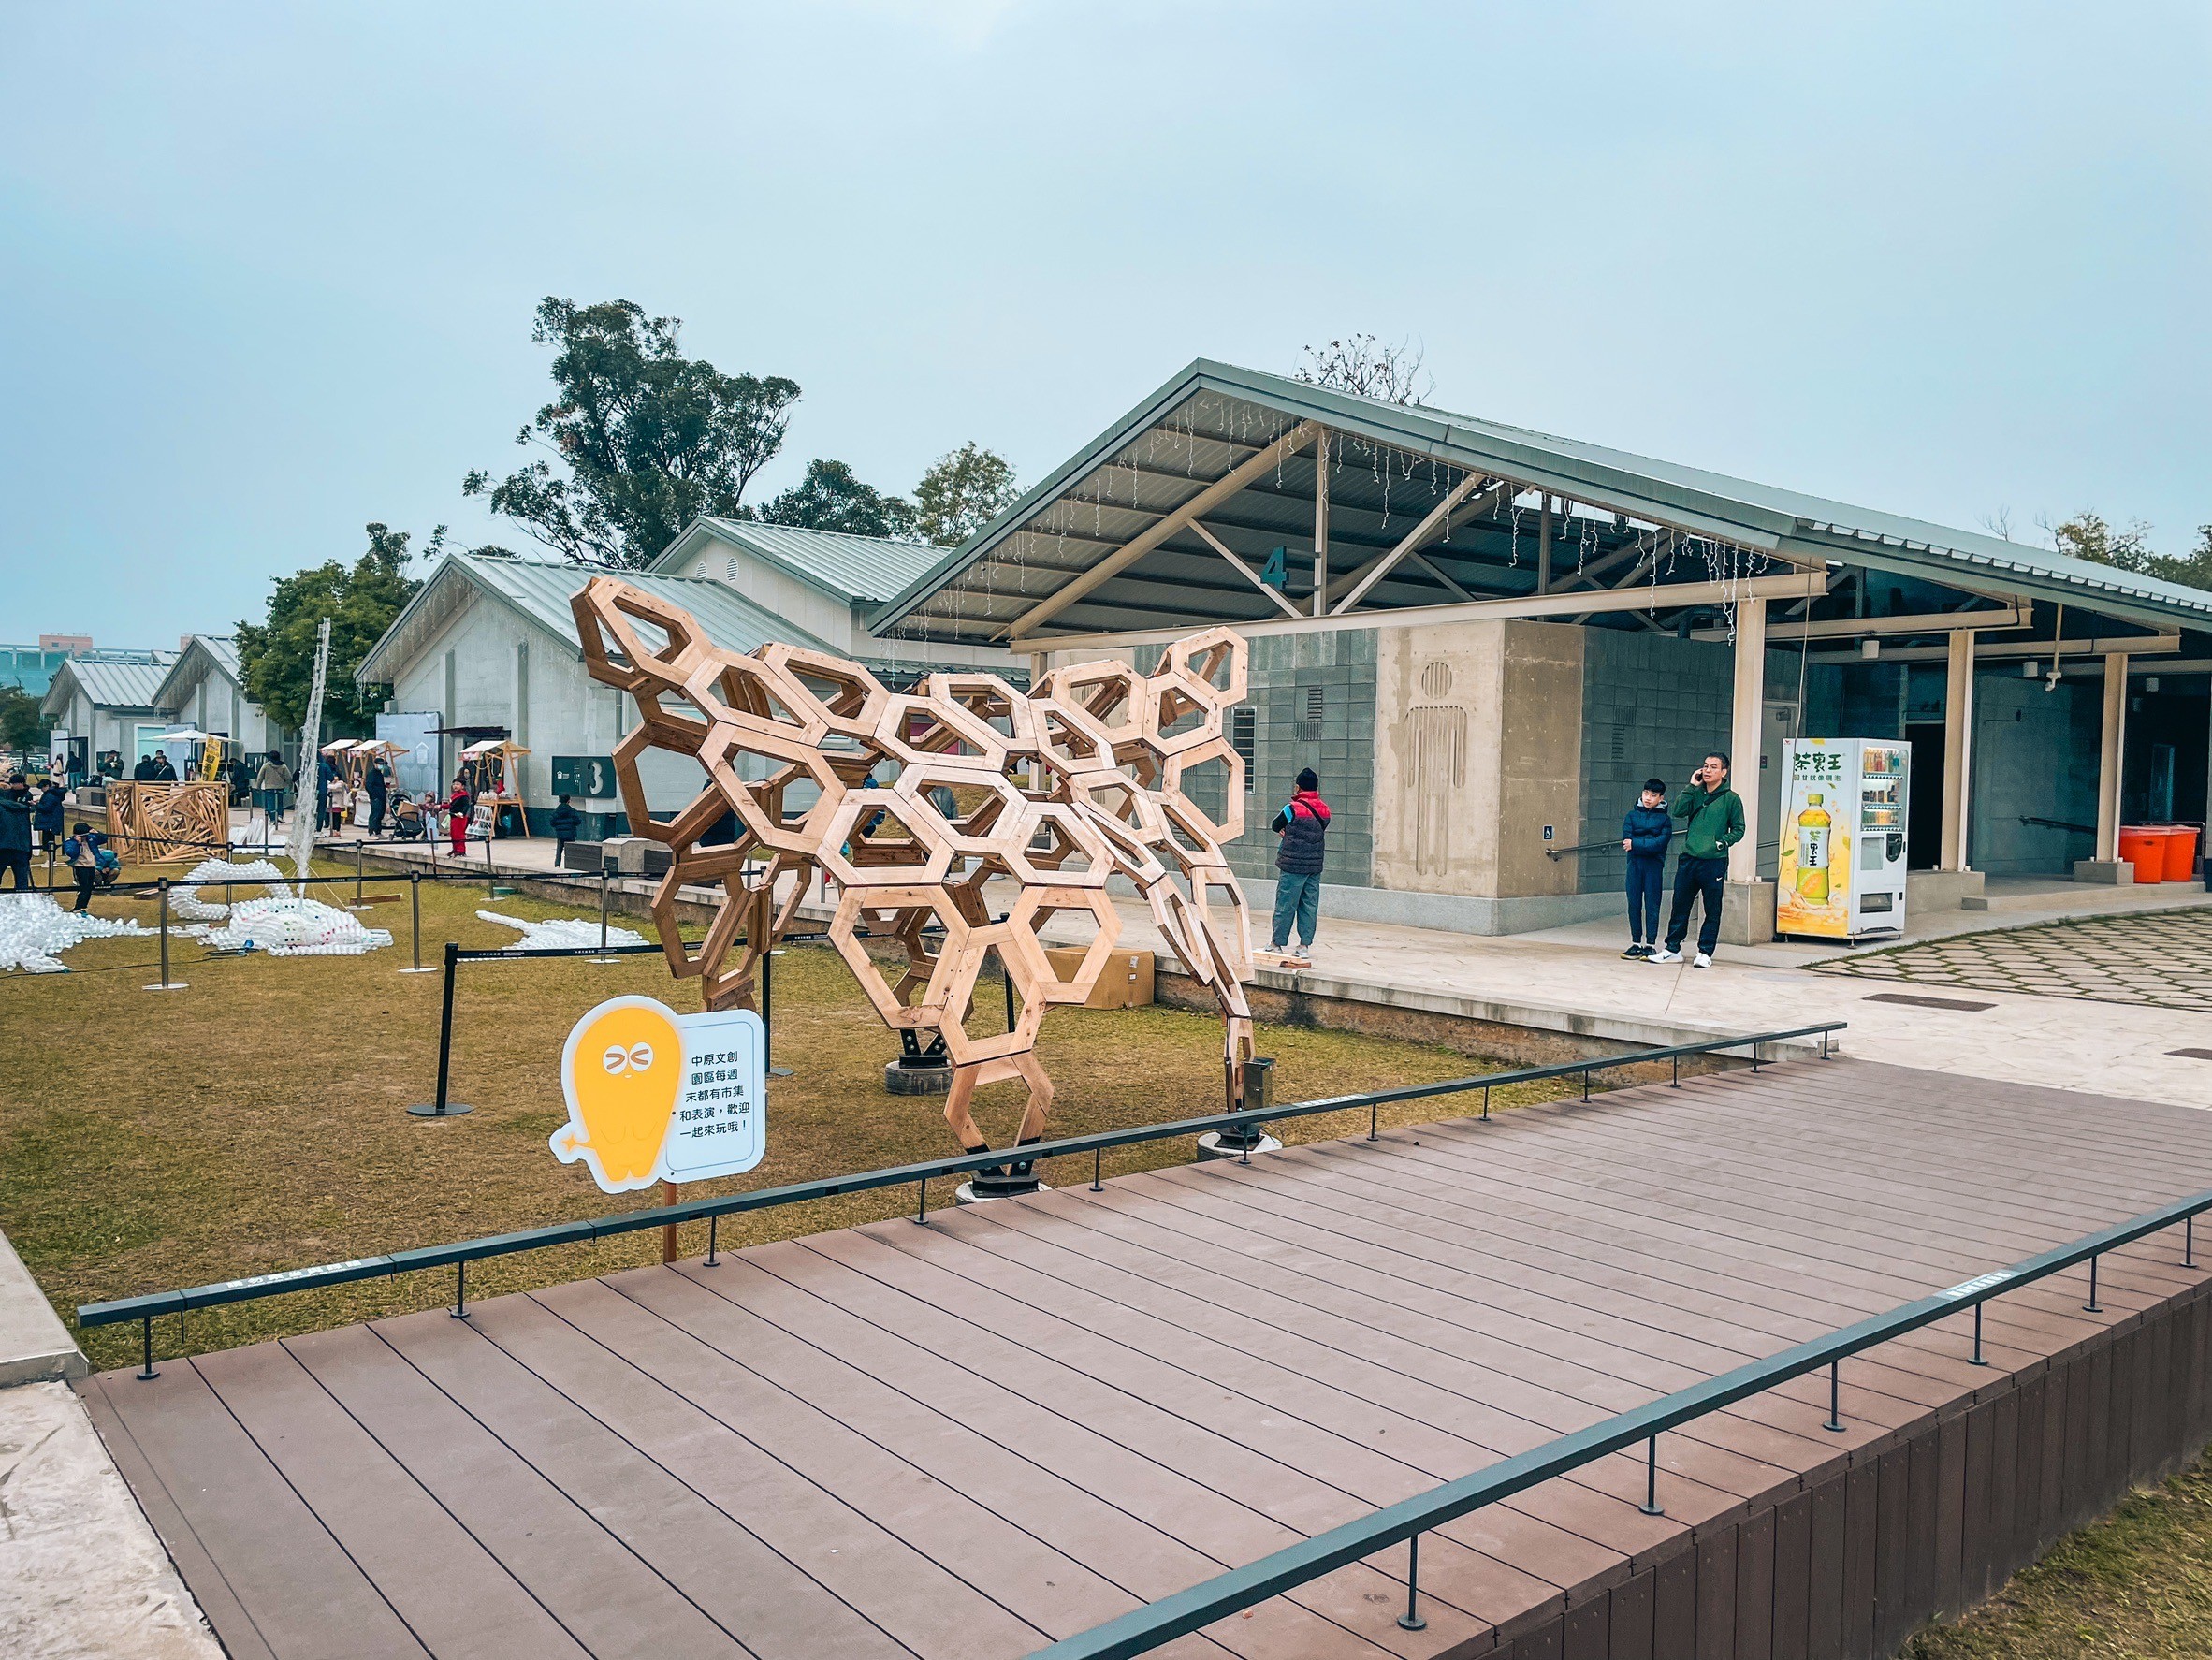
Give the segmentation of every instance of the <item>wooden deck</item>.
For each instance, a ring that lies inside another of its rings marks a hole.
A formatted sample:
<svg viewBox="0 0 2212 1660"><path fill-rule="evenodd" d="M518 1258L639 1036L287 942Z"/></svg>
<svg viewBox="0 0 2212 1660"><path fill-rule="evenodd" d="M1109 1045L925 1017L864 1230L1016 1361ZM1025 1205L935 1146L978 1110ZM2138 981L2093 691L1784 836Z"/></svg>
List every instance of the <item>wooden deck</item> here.
<svg viewBox="0 0 2212 1660"><path fill-rule="evenodd" d="M2212 1185L2212 1119L2190 1110L2047 1092L1836 1059L1622 1091L1594 1100L1191 1167L809 1238L541 1291L178 1361L150 1383L118 1371L80 1386L109 1445L232 1656L1016 1656L1216 1572L1666 1392ZM2074 1274L1990 1305L1987 1368L1970 1367L1965 1320L1893 1343L1843 1368L1846 1434L1825 1433L1826 1380L1807 1379L1662 1439L1661 1519L1640 1514L1641 1460L1616 1456L1429 1536L1420 1553L1427 1631L1400 1631L1402 1548L1162 1653L1314 1657L1480 1653L1638 1655L1870 1653L1914 1594L1952 1606L2126 1477L2128 1437L2104 1431L2130 1386L2185 1439L2196 1422L2165 1382L2202 1374L2208 1320L2101 1388L2026 1387L2160 1310L2200 1306L2175 1241L2157 1239L2105 1260L2098 1315ZM2005 1436L1938 1437L1938 1422L2003 1396Z"/></svg>

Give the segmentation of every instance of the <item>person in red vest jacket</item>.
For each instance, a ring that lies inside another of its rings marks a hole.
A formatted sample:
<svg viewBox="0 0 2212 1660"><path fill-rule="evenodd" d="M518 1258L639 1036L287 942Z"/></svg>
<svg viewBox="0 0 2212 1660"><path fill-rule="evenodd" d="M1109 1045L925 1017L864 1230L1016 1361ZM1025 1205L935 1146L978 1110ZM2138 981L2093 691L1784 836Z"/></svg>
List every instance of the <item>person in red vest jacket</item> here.
<svg viewBox="0 0 2212 1660"><path fill-rule="evenodd" d="M1280 839L1275 861L1278 871L1273 925L1272 951L1288 968L1311 967L1310 953L1317 933L1325 837L1331 819L1330 808L1318 794L1317 774L1309 767L1297 776L1297 791L1270 824ZM1294 929L1300 944L1297 954L1288 950Z"/></svg>

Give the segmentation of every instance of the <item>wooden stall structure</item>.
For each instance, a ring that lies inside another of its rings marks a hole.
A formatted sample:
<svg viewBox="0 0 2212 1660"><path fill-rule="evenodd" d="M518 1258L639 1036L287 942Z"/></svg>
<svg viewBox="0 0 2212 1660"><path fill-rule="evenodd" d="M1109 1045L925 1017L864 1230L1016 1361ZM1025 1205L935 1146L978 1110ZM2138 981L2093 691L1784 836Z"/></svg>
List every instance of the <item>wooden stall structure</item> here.
<svg viewBox="0 0 2212 1660"><path fill-rule="evenodd" d="M519 760L531 752L526 747L504 738L480 740L464 747L459 753L460 768L480 812L488 805L491 810L487 823L487 839L498 836L512 813L516 835L528 836L529 829L522 792Z"/></svg>
<svg viewBox="0 0 2212 1660"><path fill-rule="evenodd" d="M106 791L107 834L124 859L145 862L196 861L220 855L228 846L227 789L222 782L193 779L173 782L115 781Z"/></svg>

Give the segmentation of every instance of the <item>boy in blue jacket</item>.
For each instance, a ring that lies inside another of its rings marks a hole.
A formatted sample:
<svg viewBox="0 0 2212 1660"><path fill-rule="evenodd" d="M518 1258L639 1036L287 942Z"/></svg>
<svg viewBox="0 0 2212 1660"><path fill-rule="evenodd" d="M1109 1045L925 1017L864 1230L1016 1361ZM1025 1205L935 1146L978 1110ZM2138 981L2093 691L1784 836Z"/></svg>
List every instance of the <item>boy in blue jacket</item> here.
<svg viewBox="0 0 2212 1660"><path fill-rule="evenodd" d="M1625 815L1622 831L1623 850L1626 853L1626 891L1633 942L1622 954L1624 958L1639 960L1652 958L1658 937L1665 856L1673 834L1672 819L1666 808L1665 780L1654 778L1645 783L1639 800Z"/></svg>

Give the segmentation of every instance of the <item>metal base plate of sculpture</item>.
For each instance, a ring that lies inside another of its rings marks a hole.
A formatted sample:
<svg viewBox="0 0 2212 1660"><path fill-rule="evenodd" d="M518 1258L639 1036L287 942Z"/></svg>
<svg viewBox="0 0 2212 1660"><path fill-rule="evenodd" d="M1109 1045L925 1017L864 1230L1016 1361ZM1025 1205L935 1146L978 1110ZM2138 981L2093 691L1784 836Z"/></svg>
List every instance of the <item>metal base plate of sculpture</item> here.
<svg viewBox="0 0 2212 1660"><path fill-rule="evenodd" d="M1014 1147L1040 1142L1055 1090L1033 1050L1045 1010L1087 1000L1119 938L1108 879L1125 877L1147 904L1163 938L1223 1015L1225 1099L1240 1107L1254 1035L1244 983L1252 974L1248 912L1221 849L1244 831L1244 766L1224 730L1225 712L1246 696L1247 647L1229 629L1209 630L1170 647L1152 675L1109 661L1055 669L1025 696L995 674L941 672L895 695L859 663L777 642L746 655L718 648L690 615L613 576L598 576L572 600L589 673L633 697L640 721L615 749L616 775L632 832L668 848L673 857L651 909L673 973L701 978L706 1008L751 1007L757 967L821 875L837 897L828 936L878 1012L913 1052L941 1043L952 1068L943 1114L966 1151L990 1149L971 1113L976 1090L1003 1082L1027 1088ZM672 818L650 814L641 765L655 751L698 764L705 787ZM1096 928L1078 968L1064 978L1049 963L1039 934L1055 915L1082 912ZM728 899L695 953L680 938L676 907L680 888L720 885ZM979 983L995 959L1017 999L1010 1030L972 1036ZM1035 1189L1027 1159L979 1172L977 1194ZM1220 764L1220 817L1202 811L1187 787L1210 764ZM1010 909L994 918L984 885L999 878L1014 886ZM869 940L896 942L890 969L869 951Z"/></svg>

